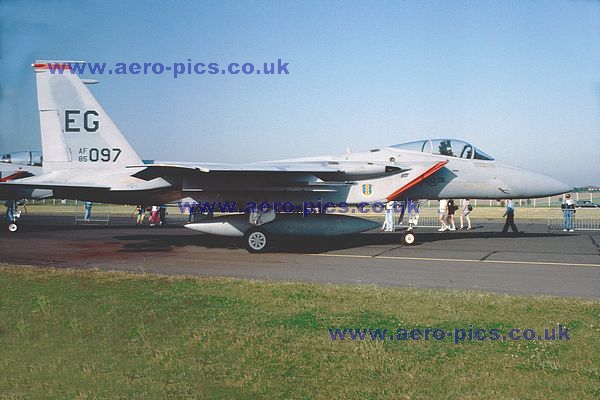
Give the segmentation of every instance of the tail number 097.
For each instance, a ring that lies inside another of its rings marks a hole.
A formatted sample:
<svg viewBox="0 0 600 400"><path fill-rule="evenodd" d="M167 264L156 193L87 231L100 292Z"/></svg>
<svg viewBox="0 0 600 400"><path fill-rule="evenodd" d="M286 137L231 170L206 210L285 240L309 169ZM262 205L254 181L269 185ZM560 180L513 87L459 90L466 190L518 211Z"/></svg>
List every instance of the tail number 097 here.
<svg viewBox="0 0 600 400"><path fill-rule="evenodd" d="M79 153L79 162L116 162L122 152L120 148L88 148L80 148Z"/></svg>

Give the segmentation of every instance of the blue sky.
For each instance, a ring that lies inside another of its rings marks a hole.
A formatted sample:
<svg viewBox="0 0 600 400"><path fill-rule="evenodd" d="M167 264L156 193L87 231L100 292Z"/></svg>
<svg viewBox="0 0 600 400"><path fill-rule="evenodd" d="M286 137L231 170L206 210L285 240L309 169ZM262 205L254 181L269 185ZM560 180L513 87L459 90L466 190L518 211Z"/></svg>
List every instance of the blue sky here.
<svg viewBox="0 0 600 400"><path fill-rule="evenodd" d="M356 151L428 137L456 137L470 141L497 158L558 177L574 185L600 184L600 1L340 2L175 2L153 5L127 1L31 2L5 0L0 2L0 152L40 147L34 75L29 66L34 59L70 59L113 64L119 62L182 62L255 63L288 61L290 75L190 75L174 79L169 75L106 75L91 89L143 158L211 162L240 162L342 153L348 145Z"/></svg>

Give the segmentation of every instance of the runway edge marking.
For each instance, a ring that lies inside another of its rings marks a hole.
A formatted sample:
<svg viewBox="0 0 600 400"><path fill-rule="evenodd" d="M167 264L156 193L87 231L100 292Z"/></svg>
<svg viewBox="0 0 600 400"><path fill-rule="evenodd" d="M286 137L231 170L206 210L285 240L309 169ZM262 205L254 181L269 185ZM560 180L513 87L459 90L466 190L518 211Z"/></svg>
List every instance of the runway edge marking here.
<svg viewBox="0 0 600 400"><path fill-rule="evenodd" d="M421 261L450 262L486 263L497 264L513 264L536 265L561 266L589 267L600 268L600 264L580 263L566 263L554 262L532 261L523 261L495 260L463 259L439 258L413 257L389 256L378 256L342 254L326 254L311 253L310 256L349 258L360 258L383 259L398 260Z"/></svg>

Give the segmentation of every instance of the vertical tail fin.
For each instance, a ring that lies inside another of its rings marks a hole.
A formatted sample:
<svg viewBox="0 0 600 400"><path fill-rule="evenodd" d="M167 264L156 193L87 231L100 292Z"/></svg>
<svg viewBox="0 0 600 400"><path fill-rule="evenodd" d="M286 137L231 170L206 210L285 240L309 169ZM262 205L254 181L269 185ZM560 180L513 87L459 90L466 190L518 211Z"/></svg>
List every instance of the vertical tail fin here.
<svg viewBox="0 0 600 400"><path fill-rule="evenodd" d="M108 169L130 165L140 165L142 161L115 124L87 88L84 81L80 79L66 62L37 62L33 65L36 75L38 102L41 130L44 173L62 169L88 168L95 169Z"/></svg>

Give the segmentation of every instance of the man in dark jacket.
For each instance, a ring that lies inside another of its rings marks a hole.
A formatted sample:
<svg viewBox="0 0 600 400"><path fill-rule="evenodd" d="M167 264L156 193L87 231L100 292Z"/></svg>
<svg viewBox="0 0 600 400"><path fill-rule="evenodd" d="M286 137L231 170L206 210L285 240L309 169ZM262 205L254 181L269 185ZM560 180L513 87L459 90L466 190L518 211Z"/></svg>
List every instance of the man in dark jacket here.
<svg viewBox="0 0 600 400"><path fill-rule="evenodd" d="M570 194L566 194L563 202L561 206L564 216L564 227L563 231L574 232L573 217L574 218L575 211L575 203L572 199Z"/></svg>

